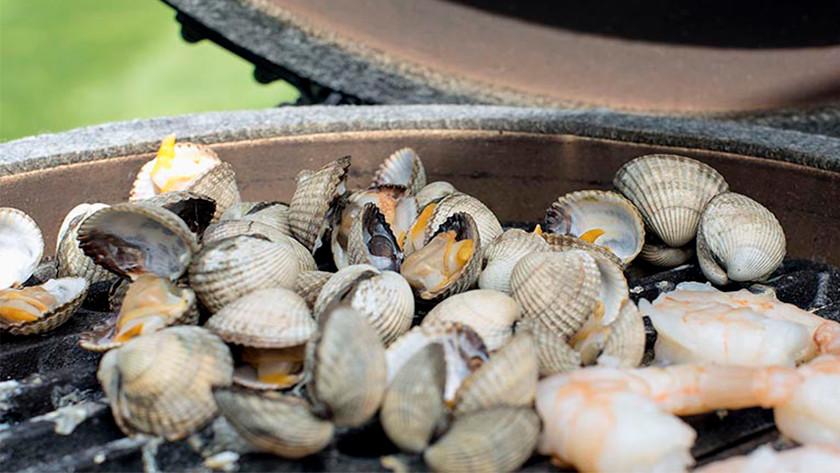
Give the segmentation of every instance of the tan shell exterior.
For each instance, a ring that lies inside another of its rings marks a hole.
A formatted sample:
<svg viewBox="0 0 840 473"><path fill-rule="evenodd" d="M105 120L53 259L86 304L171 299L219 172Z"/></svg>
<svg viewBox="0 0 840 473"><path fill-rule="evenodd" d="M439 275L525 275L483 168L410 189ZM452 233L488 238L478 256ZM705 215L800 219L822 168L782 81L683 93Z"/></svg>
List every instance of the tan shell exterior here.
<svg viewBox="0 0 840 473"><path fill-rule="evenodd" d="M488 350L493 351L500 349L513 337L513 326L521 318L521 313L518 303L511 297L501 292L484 289L477 289L454 295L442 301L426 314L422 322L422 326L446 325L452 323L459 323L469 326L480 335Z"/></svg>
<svg viewBox="0 0 840 473"><path fill-rule="evenodd" d="M213 388L229 386L232 381L232 360L228 348L219 338L203 328L190 326L178 326L133 339L121 347L104 354L97 375L105 393L118 426L127 435L144 433L163 437L171 441L182 439L216 417L217 407L212 392Z"/></svg>
<svg viewBox="0 0 840 473"><path fill-rule="evenodd" d="M215 391L215 398L223 415L239 434L258 449L284 458L297 459L313 454L323 449L331 442L334 432L333 425L312 415L307 402L298 398L271 393L257 392L238 389L221 389Z"/></svg>
<svg viewBox="0 0 840 473"><path fill-rule="evenodd" d="M61 278L77 280L82 288L72 299L34 321L17 324L10 324L0 321L0 332L7 332L13 335L32 335L44 333L53 330L68 321L78 310L87 295L88 283L84 278Z"/></svg>
<svg viewBox="0 0 840 473"><path fill-rule="evenodd" d="M91 284L117 277L112 273L98 265L90 258L84 254L77 239L79 228L86 218L101 209L108 206L104 204L80 204L69 213L62 225L62 229L59 233L56 255L59 277L83 277Z"/></svg>
<svg viewBox="0 0 840 473"><path fill-rule="evenodd" d="M446 408L443 398L446 379L446 368L443 347L437 344L430 344L423 348L404 365L388 388L384 397L380 414L380 421L386 434L401 450L412 453L420 453L428 446L429 442L446 415Z"/></svg>
<svg viewBox="0 0 840 473"><path fill-rule="evenodd" d="M274 227L289 236L293 238L289 224L289 206L285 204L277 202L260 202L244 211L240 219L256 221Z"/></svg>
<svg viewBox="0 0 840 473"><path fill-rule="evenodd" d="M240 236L205 245L196 256L190 268L189 278L190 284L203 304L214 313L233 301L256 290L276 287L294 288L301 267L291 245L271 242L260 238Z"/></svg>
<svg viewBox="0 0 840 473"><path fill-rule="evenodd" d="M679 247L688 243L695 237L701 214L710 200L718 194L728 190L728 185L720 174L709 166L696 160L682 156L662 154L655 154L636 158L624 164L617 173L614 179L614 186L638 208L647 226L669 246Z"/></svg>
<svg viewBox="0 0 840 473"><path fill-rule="evenodd" d="M594 312L600 293L601 278L595 258L585 251L568 251L564 252L532 253L521 259L514 269L511 279L512 296L521 306L524 318L538 319L555 334L567 340L580 329L583 324Z"/></svg>
<svg viewBox="0 0 840 473"><path fill-rule="evenodd" d="M454 412L456 416L496 406L530 406L535 399L538 379L538 362L532 336L527 332L520 332L515 335L512 340L495 354L475 372L463 381L456 394Z"/></svg>
<svg viewBox="0 0 840 473"><path fill-rule="evenodd" d="M299 265L300 271L313 271L317 270L317 265L313 255L310 251L299 242L291 236L287 236L284 241L290 248L292 252L296 257Z"/></svg>
<svg viewBox="0 0 840 473"><path fill-rule="evenodd" d="M424 453L424 459L427 465L436 472L469 473L482 473L517 471L530 457L536 446L540 430L540 421L533 409L521 407L503 407L480 411L458 418L448 433Z"/></svg>
<svg viewBox="0 0 840 473"><path fill-rule="evenodd" d="M327 215L331 206L337 197L345 192L344 184L350 164L350 156L333 161L315 172L303 171L298 176L296 190L292 198L288 215L289 219L289 225L292 235L310 251L314 252L317 244L322 238L328 224Z"/></svg>
<svg viewBox="0 0 840 473"><path fill-rule="evenodd" d="M639 212L631 202L619 194L611 191L591 190L582 190L563 195L548 208L546 218L546 232L580 237L584 232L598 228L606 231L601 240L608 239L603 243L594 243L614 253L626 267L641 252L645 239L644 223ZM617 246L608 242L619 240L624 244ZM624 251L617 251L620 247Z"/></svg>
<svg viewBox="0 0 840 473"><path fill-rule="evenodd" d="M685 263L693 257L695 253L695 244L690 244L677 248L658 243L648 241L645 244L639 256L646 261L656 266L668 268L675 267Z"/></svg>
<svg viewBox="0 0 840 473"><path fill-rule="evenodd" d="M623 306L618 318L612 326L601 356L608 356L618 361L618 368L633 368L639 366L644 355L646 338L644 324L642 317L634 303L628 300Z"/></svg>
<svg viewBox="0 0 840 473"><path fill-rule="evenodd" d="M444 181L435 181L428 184L419 191L416 195L417 208L422 209L431 202L439 200L453 193L457 192L456 188L451 183Z"/></svg>
<svg viewBox="0 0 840 473"><path fill-rule="evenodd" d="M0 289L8 288L16 284L23 284L35 271L43 257L44 245L42 232L34 220L27 214L17 209L6 207L0 207L0 236L6 245L12 242L19 246L19 253L26 252L26 258L20 268L5 267L0 269Z"/></svg>
<svg viewBox="0 0 840 473"><path fill-rule="evenodd" d="M489 289L510 294L510 278L514 267L519 260L529 253L537 251L550 251L550 247L544 238L538 234L518 229L509 229L494 239L486 248L483 253L483 268L478 281L478 288Z"/></svg>
<svg viewBox="0 0 840 473"><path fill-rule="evenodd" d="M321 317L318 330L307 346L306 370L309 376L309 392L316 401L316 409L328 416L336 425L361 426L376 414L384 395L387 373L384 348L376 332L358 311L348 308L339 308Z"/></svg>
<svg viewBox="0 0 840 473"><path fill-rule="evenodd" d="M293 291L281 288L270 288L252 292L230 303L217 312L206 322L205 327L216 334L226 342L255 348L283 348L305 344L317 327L315 322L304 300Z"/></svg>
<svg viewBox="0 0 840 473"><path fill-rule="evenodd" d="M203 234L202 243L205 244L241 235L254 236L260 235L274 242L285 241L287 234L276 228L258 221L241 219L239 220L224 220L210 225Z"/></svg>
<svg viewBox="0 0 840 473"><path fill-rule="evenodd" d="M573 236L547 233L543 233L543 237L548 244L551 250L559 252L571 250L583 250L610 260L624 267L623 261L610 251L602 247Z"/></svg>
<svg viewBox="0 0 840 473"><path fill-rule="evenodd" d="M295 287L296 293L303 298L309 308L314 311L315 303L323 287L334 273L314 270L316 271L301 271L298 276Z"/></svg>
<svg viewBox="0 0 840 473"><path fill-rule="evenodd" d="M576 351L562 338L554 333L540 321L528 319L522 322L517 326L517 330L528 330L532 335L538 363L539 376L543 377L558 373L567 372L579 369L582 365L580 354Z"/></svg>
<svg viewBox="0 0 840 473"><path fill-rule="evenodd" d="M457 213L462 212L468 214L475 222L481 242L491 243L498 235L503 234L503 229L498 219L490 209L476 198L460 192L456 192L445 197L438 203L426 228L426 244L435 235L438 229L448 218Z"/></svg>
<svg viewBox="0 0 840 473"><path fill-rule="evenodd" d="M352 265L336 272L323 287L316 301L314 311L317 320L342 300L364 315L369 323L378 333L382 341L386 346L410 329L414 314L414 298L411 288L406 280L397 273L389 271L382 272L369 265Z"/></svg>
<svg viewBox="0 0 840 473"><path fill-rule="evenodd" d="M385 184L393 184L406 186L409 192L413 195L417 194L422 188L426 186L426 173L424 167L420 158L414 150L410 148L403 148L391 154L378 169L374 176L371 186L379 186Z"/></svg>
<svg viewBox="0 0 840 473"><path fill-rule="evenodd" d="M698 233L697 246L698 259L704 275L715 284L727 284L730 280L742 282L766 279L783 261L786 251L786 241L783 229L774 215L762 205L748 197L730 192L719 195L710 202L702 216Z"/></svg>
<svg viewBox="0 0 840 473"><path fill-rule="evenodd" d="M240 202L241 198L232 166L229 163L223 162L218 165L213 167L198 178L188 190L202 196L212 199L216 204L216 208L213 220L217 221L222 214L230 207Z"/></svg>

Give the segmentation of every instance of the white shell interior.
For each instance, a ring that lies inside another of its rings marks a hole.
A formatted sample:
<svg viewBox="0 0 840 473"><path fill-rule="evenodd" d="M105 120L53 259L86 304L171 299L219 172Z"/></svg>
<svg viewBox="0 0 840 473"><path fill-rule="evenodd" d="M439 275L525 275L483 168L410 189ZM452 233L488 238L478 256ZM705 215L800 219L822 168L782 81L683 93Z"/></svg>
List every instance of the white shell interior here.
<svg viewBox="0 0 840 473"><path fill-rule="evenodd" d="M78 277L69 277L67 278L51 279L40 286L57 299L58 308L70 302L80 295L86 288L86 279Z"/></svg>
<svg viewBox="0 0 840 473"><path fill-rule="evenodd" d="M567 233L578 237L588 231L595 229L603 230L604 234L595 239L594 243L602 247L606 247L624 261L631 257L639 251L643 244L643 237L637 229L635 215L630 210L619 204L586 199L577 201L565 207L570 212L571 220L569 228L560 228L557 233Z"/></svg>
<svg viewBox="0 0 840 473"><path fill-rule="evenodd" d="M3 207L0 211L0 264L0 289L4 289L16 284L22 284L32 275L43 257L44 243L41 231L35 222L27 215L19 210Z"/></svg>
<svg viewBox="0 0 840 473"><path fill-rule="evenodd" d="M96 203L92 204L86 203L82 203L73 208L65 217L60 227L60 229L57 235L56 248L60 246L61 242L73 222L78 216L83 218L76 222L77 228L83 221L85 219L100 209L109 207L109 205L102 203Z"/></svg>

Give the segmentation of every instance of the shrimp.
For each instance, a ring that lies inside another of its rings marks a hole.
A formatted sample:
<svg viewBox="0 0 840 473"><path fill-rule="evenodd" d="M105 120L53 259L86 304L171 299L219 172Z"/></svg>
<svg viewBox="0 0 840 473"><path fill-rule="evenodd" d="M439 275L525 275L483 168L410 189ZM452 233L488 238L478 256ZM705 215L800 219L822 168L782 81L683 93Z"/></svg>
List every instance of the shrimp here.
<svg viewBox="0 0 840 473"><path fill-rule="evenodd" d="M779 452L766 445L745 456L739 456L712 463L695 470L694 473L802 473L840 471L840 450L837 446L826 444L813 444Z"/></svg>
<svg viewBox="0 0 840 473"><path fill-rule="evenodd" d="M659 296L653 303L642 299L638 305L641 312L649 317L658 334L655 350L655 362L660 364L707 362L748 366L793 365L807 361L820 354L840 354L840 324L800 309L793 305L778 301L772 293L754 294L746 290L724 293L707 284L688 282L679 284L676 290Z"/></svg>

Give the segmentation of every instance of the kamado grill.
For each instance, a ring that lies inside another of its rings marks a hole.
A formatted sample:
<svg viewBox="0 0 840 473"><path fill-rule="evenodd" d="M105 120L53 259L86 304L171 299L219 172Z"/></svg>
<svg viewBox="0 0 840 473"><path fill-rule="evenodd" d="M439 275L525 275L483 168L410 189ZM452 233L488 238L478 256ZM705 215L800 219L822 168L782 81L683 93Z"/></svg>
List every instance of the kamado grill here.
<svg viewBox="0 0 840 473"><path fill-rule="evenodd" d="M713 80L691 80L692 93L652 84L640 95L616 88L609 97L607 84L626 70L643 84L645 53L682 61L663 82L679 83L716 55L728 52L698 39L699 44L629 43L624 62L581 89L550 90L552 73L536 68L533 87L525 79L491 80L508 71L536 64L554 50L574 56L563 44L581 45L580 61L571 65L570 84L591 70L583 57L640 32L622 32L603 40L581 24L574 33L564 32L559 14L537 21L524 10L506 10L502 2L479 8L476 2L298 2L294 0L211 1L167 0L178 11L185 39L209 38L255 62L259 79L285 78L304 88L304 101L338 103L509 103L565 107L556 109L497 106L425 105L281 108L272 110L212 113L109 124L0 144L0 205L22 209L40 224L49 255L63 216L79 202L124 202L139 167L153 157L163 135L175 133L178 139L207 144L234 167L243 201L290 200L299 170L316 168L347 153L353 156L349 187L364 187L383 158L407 145L422 155L430 180L445 180L487 204L507 227L542 221L546 207L560 195L577 189L611 189L613 175L624 162L647 153L670 153L696 158L721 172L733 191L748 195L776 214L787 235L787 259L768 281L780 299L835 321L840 319L840 211L840 141L825 135L837 132L830 75L840 58L834 39L811 39L771 45L784 49L770 62L766 51L738 44L738 56L716 64L730 89ZM246 453L230 464L216 454L241 448L240 440L214 423L184 440L170 443L144 437L127 438L116 426L95 375L101 355L79 349L80 334L105 317L108 288L94 285L81 310L64 325L47 334L21 337L2 334L0 393L0 469L12 471L145 471L201 470L233 464L238 471L389 471L384 456L395 455L412 470L427 470L419 456L401 455L378 426L339 430L326 450L301 460L285 460L268 454ZM700 464L753 450L759 445L791 446L774 427L772 411L755 408L686 418L698 434L692 454ZM652 299L683 281L704 280L695 260L666 272L643 266L627 273L632 300ZM466 44L479 36L489 42L477 52L502 51L497 71L469 63L456 67L460 54L444 42L454 39ZM534 43L536 37L547 44L519 57L499 45L506 41ZM424 37L407 21L419 14L439 21ZM556 471L546 457L533 456L524 471ZM760 87L741 81L746 67L761 71ZM514 29L503 37L488 35L503 24ZM647 322L648 357L657 334ZM683 47L693 48L697 56L679 54ZM416 49L429 36L440 40ZM407 50L426 54L406 60Z"/></svg>

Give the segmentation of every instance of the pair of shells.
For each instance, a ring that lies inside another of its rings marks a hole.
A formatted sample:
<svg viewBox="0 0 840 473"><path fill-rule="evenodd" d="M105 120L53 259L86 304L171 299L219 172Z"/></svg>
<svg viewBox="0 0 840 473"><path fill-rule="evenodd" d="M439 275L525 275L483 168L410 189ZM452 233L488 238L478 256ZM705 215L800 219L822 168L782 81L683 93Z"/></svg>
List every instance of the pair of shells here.
<svg viewBox="0 0 840 473"><path fill-rule="evenodd" d="M418 207L422 210L406 236L403 247L407 257L427 244L443 224L454 215L461 213L469 215L475 223L476 229L481 241L488 243L504 232L498 219L490 209L476 198L460 192L455 192L446 195L441 199L430 203L423 207Z"/></svg>
<svg viewBox="0 0 840 473"><path fill-rule="evenodd" d="M410 329L414 314L414 298L411 288L406 280L397 273L390 271L382 271L370 265L353 265L337 271L322 287L314 305L315 318L320 320L325 314L340 306L349 306L365 316L367 321L376 331L383 344L387 346Z"/></svg>
<svg viewBox="0 0 840 473"><path fill-rule="evenodd" d="M174 134L164 138L156 157L143 165L135 178L129 198L129 202L140 202L168 192L177 191L188 191L211 200L216 205L212 220L217 220L227 209L241 201L234 170L230 164L222 161L213 150L204 145L187 142L176 143Z"/></svg>
<svg viewBox="0 0 840 473"><path fill-rule="evenodd" d="M273 241L282 240L284 236L293 238L288 220L289 206L279 202L249 202L235 205L222 215L219 221L209 226L203 235L202 240L203 244L239 235L261 235Z"/></svg>
<svg viewBox="0 0 840 473"><path fill-rule="evenodd" d="M679 265L691 256L691 250L683 248L695 238L702 213L707 205L715 196L728 190L728 185L722 176L710 166L690 158L675 155L655 154L636 158L624 164L615 175L614 186L637 207L649 231L657 238L641 254L646 260L659 265Z"/></svg>
<svg viewBox="0 0 840 473"><path fill-rule="evenodd" d="M19 287L30 278L40 263L43 255L44 243L41 231L33 219L25 213L17 209L9 208L0 208L0 259L3 263L0 273L0 331L7 331L16 335L26 335L42 333L54 329L67 321L78 309L87 293L88 285L86 278L70 277L52 279L41 285L23 288Z"/></svg>
<svg viewBox="0 0 840 473"><path fill-rule="evenodd" d="M117 424L126 435L141 433L160 436L172 441L184 438L213 419L218 411L212 389L231 385L233 367L230 352L222 340L202 327L180 326L165 329L155 333L132 339L121 347L110 351L103 356L97 374Z"/></svg>
<svg viewBox="0 0 840 473"><path fill-rule="evenodd" d="M331 220L331 215L335 210L338 199L346 194L346 180L351 161L350 156L345 156L327 164L316 171L305 170L300 172L297 177L297 186L290 203L288 218L289 228L293 237L312 253L323 244L322 240Z"/></svg>

